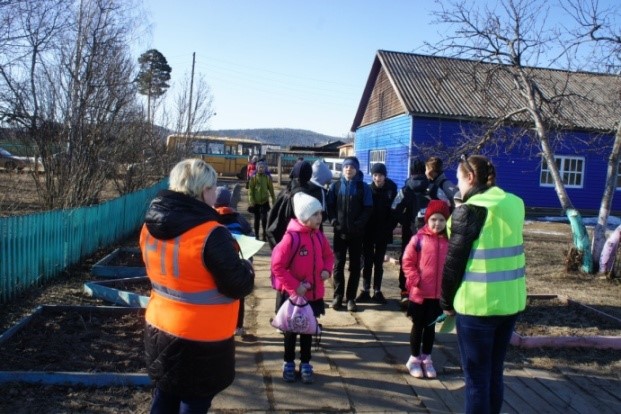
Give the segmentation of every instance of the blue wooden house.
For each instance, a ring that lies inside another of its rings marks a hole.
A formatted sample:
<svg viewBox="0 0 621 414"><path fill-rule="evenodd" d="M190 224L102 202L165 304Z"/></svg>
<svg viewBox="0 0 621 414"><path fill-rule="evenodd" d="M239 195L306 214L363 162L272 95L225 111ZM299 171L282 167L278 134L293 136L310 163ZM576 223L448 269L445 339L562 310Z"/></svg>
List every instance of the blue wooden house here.
<svg viewBox="0 0 621 414"><path fill-rule="evenodd" d="M497 182L499 186L522 197L529 209L561 209L547 166L536 145L528 145L535 141L530 118L519 111L524 105L509 67L467 60L378 50L351 129L355 134L355 152L367 182L372 179L368 173L375 162L386 163L389 177L401 187L408 176L411 160L418 158L424 160L433 154L444 159L446 176L456 183L455 170L459 156L464 152L477 152L488 156L497 168ZM605 183L607 164L617 124L621 118L620 94L621 90L621 77L595 73L571 72L529 67L539 86L550 99L544 106L553 150L570 199L578 210L591 213L598 210ZM488 126L507 114L513 113L493 134L494 140L486 141L473 151L472 144L466 144L466 137L478 136L480 143ZM617 189L611 209L616 212L621 212L621 170L617 177Z"/></svg>

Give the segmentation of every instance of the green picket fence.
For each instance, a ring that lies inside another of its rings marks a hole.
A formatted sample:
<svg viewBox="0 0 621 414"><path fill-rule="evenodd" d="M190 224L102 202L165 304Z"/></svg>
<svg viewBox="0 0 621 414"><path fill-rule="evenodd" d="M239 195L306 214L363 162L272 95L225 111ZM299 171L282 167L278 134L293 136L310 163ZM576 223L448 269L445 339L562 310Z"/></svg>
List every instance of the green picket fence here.
<svg viewBox="0 0 621 414"><path fill-rule="evenodd" d="M159 190L167 187L169 181L165 179L151 187L97 205L63 210L57 210L22 216L0 218L0 303L4 303L16 296L16 294L32 286L54 277L67 267L78 262L98 249L122 240L140 228L148 205Z"/></svg>

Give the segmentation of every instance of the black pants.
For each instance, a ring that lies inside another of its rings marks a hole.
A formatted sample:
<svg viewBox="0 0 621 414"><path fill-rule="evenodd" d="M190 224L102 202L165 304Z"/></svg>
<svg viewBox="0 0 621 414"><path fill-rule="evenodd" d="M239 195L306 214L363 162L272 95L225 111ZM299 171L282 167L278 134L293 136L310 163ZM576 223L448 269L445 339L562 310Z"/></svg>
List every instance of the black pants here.
<svg viewBox="0 0 621 414"><path fill-rule="evenodd" d="M245 302L244 298L240 298L242 299L239 299L239 306L238 317L237 321L236 328L243 328L244 323L245 309Z"/></svg>
<svg viewBox="0 0 621 414"><path fill-rule="evenodd" d="M402 226L402 234L401 253L399 259L400 266L398 280L400 291L403 292L407 291L406 286L406 278L403 269L402 265L403 261L403 256L408 243L413 235L411 228L408 226Z"/></svg>
<svg viewBox="0 0 621 414"><path fill-rule="evenodd" d="M263 232L263 236L265 240L266 234L267 217L270 206L268 202L263 204L256 204L254 211L254 229L256 238L259 239L260 235L259 230L261 225Z"/></svg>
<svg viewBox="0 0 621 414"><path fill-rule="evenodd" d="M438 299L425 299L421 305L410 301L407 314L411 317L413 322L410 337L411 356L419 356L421 353L421 342L422 344L422 354L431 354L435 338L435 323L429 326L442 312Z"/></svg>
<svg viewBox="0 0 621 414"><path fill-rule="evenodd" d="M340 233L335 232L333 243L335 259L334 272L334 296L342 298L345 297L346 300L354 300L359 286L362 248L362 237L358 236L350 236L344 240ZM346 256L349 251L349 269L350 275L347 283L347 287L345 290L345 281L344 272L346 261Z"/></svg>
<svg viewBox="0 0 621 414"><path fill-rule="evenodd" d="M312 335L310 334L300 334L289 332L285 332L284 335L284 362L294 362L295 358L295 350L297 339L298 334L300 338L300 363L309 363L311 359Z"/></svg>
<svg viewBox="0 0 621 414"><path fill-rule="evenodd" d="M380 291L384 272L383 265L388 243L386 241L365 237L363 244L364 267L362 272L363 282L363 289L368 291L371 287L371 277L374 268L373 289L375 291Z"/></svg>

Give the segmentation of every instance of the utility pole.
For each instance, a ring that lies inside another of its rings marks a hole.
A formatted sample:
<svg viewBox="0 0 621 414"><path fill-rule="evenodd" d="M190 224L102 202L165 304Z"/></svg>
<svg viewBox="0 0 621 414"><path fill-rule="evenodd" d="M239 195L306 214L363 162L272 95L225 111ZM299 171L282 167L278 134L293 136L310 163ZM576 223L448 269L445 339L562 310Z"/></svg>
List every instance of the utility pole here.
<svg viewBox="0 0 621 414"><path fill-rule="evenodd" d="M192 105L193 84L194 80L195 60L195 52L193 52L192 67L191 74L191 78L189 94L188 111L188 120L186 136L187 134L189 137L191 127Z"/></svg>

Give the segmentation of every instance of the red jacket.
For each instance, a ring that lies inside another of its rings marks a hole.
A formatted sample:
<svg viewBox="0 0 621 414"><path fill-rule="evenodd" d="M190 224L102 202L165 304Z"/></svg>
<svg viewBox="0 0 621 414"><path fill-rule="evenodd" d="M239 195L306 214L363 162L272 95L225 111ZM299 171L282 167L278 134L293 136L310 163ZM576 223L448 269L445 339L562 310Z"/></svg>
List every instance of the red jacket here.
<svg viewBox="0 0 621 414"><path fill-rule="evenodd" d="M257 168L256 166L256 162L254 163L253 164L252 162L247 165L247 180L249 180L255 173Z"/></svg>
<svg viewBox="0 0 621 414"><path fill-rule="evenodd" d="M414 237L412 237L405 250L403 258L403 268L406 278L406 288L409 294L409 300L416 303L422 304L425 298L437 299L441 298L442 273L448 250L448 240L445 234L434 234L426 224L424 227L420 229Z"/></svg>
<svg viewBox="0 0 621 414"><path fill-rule="evenodd" d="M290 220L287 231L280 242L273 249L271 266L272 272L280 289L285 291L292 296L302 281L309 282L312 286L306 293L305 298L310 301L323 299L325 293L324 282L321 277L321 272L326 269L331 275L334 262L334 257L329 242L323 233L318 230L313 230L301 224L296 218ZM291 266L287 268L290 262Z"/></svg>

